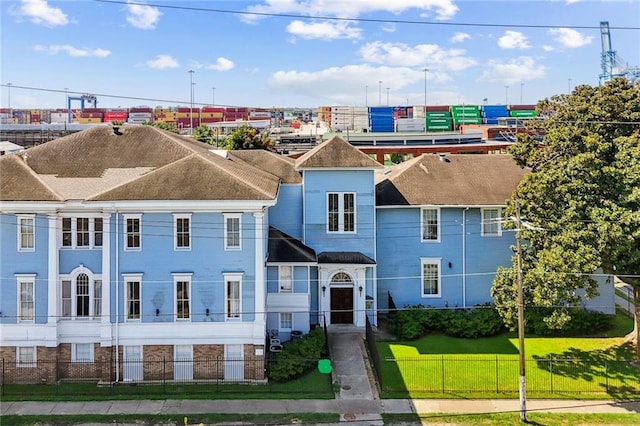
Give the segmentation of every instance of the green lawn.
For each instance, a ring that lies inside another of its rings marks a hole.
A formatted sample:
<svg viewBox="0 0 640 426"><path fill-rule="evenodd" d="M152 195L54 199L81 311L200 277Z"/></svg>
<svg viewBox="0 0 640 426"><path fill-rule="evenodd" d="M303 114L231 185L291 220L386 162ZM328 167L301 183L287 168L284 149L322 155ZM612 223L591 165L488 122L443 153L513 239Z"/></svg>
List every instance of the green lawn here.
<svg viewBox="0 0 640 426"><path fill-rule="evenodd" d="M476 425L495 426L522 425L518 413L474 414L451 414L435 413L426 415L383 414L384 424L420 424L424 425L431 424L441 425L446 424L461 425ZM527 419L530 424L541 426L552 426L597 425L640 425L640 414L585 414L563 413L527 413Z"/></svg>
<svg viewBox="0 0 640 426"><path fill-rule="evenodd" d="M464 339L432 334L411 342L379 342L378 347L382 360L382 375L381 388L385 397L426 397L447 394L494 397L517 393L519 372L518 339L513 332L494 337L477 339ZM622 315L617 315L613 328L607 332L597 336L569 338L565 337L529 337L525 339L527 390L528 394L544 397L594 396L607 397L626 397L640 394L640 369L629 364L634 355L633 347L624 343L624 335L633 329L632 321Z"/></svg>

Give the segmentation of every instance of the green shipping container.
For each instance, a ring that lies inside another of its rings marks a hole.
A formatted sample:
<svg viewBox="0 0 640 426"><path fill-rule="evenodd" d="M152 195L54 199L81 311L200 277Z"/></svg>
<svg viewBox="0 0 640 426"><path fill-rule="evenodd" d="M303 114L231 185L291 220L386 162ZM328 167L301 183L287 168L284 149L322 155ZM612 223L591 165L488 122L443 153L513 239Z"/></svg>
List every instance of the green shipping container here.
<svg viewBox="0 0 640 426"><path fill-rule="evenodd" d="M432 118L451 118L451 113L447 111L443 111L431 112L427 111L425 115L427 119Z"/></svg>
<svg viewBox="0 0 640 426"><path fill-rule="evenodd" d="M482 124L482 120L480 117L476 118L472 118L466 117L464 118L454 119L454 123L457 124Z"/></svg>
<svg viewBox="0 0 640 426"><path fill-rule="evenodd" d="M426 122L427 125L432 124L450 124L454 121L453 120L452 118L428 118L427 117Z"/></svg>
<svg viewBox="0 0 640 426"><path fill-rule="evenodd" d="M457 112L478 112L479 114L480 108L478 105L454 105L450 107L451 112L455 114Z"/></svg>
<svg viewBox="0 0 640 426"><path fill-rule="evenodd" d="M452 125L437 125L433 124L435 125L427 125L426 128L427 131L451 131L453 127Z"/></svg>
<svg viewBox="0 0 640 426"><path fill-rule="evenodd" d="M534 110L511 110L510 112L509 110L510 116L511 117L536 117L537 115L536 111Z"/></svg>

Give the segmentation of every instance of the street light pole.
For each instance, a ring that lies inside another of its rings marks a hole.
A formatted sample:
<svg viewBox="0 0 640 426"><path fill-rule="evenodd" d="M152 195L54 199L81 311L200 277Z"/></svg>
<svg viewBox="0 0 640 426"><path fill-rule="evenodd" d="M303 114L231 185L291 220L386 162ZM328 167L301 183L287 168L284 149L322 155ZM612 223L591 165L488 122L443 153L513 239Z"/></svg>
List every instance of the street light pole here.
<svg viewBox="0 0 640 426"><path fill-rule="evenodd" d="M520 84L520 104L523 104L523 88L524 84L522 81Z"/></svg>
<svg viewBox="0 0 640 426"><path fill-rule="evenodd" d="M215 93L216 87L212 87L212 106L215 106Z"/></svg>
<svg viewBox="0 0 640 426"><path fill-rule="evenodd" d="M193 75L195 71L193 70L189 70L190 78L190 133L192 136L193 132Z"/></svg>
<svg viewBox="0 0 640 426"><path fill-rule="evenodd" d="M369 106L368 105L368 85L365 85L365 107Z"/></svg>
<svg viewBox="0 0 640 426"><path fill-rule="evenodd" d="M386 102L387 106L389 106L389 92L390 88L388 86L386 89L386 99L387 97Z"/></svg>
<svg viewBox="0 0 640 426"><path fill-rule="evenodd" d="M8 102L9 118L11 121L12 124L13 122L13 117L11 109L11 89L12 83L7 83L8 93Z"/></svg>
<svg viewBox="0 0 640 426"><path fill-rule="evenodd" d="M520 420L527 423L526 412L526 390L525 359L524 336L524 300L523 289L522 266L522 258L521 235L522 222L520 216L519 200L516 198L515 202L516 218L516 243L517 265L517 301L518 323L519 360L519 390L520 412Z"/></svg>
<svg viewBox="0 0 640 426"><path fill-rule="evenodd" d="M508 105L508 96L509 86L507 85L505 85L505 104Z"/></svg>
<svg viewBox="0 0 640 426"><path fill-rule="evenodd" d="M427 102L427 72L429 71L428 67L423 69L424 73L424 104L426 108Z"/></svg>
<svg viewBox="0 0 640 426"><path fill-rule="evenodd" d="M382 80L379 80L379 100L378 105L382 105L381 100L381 94L382 84Z"/></svg>

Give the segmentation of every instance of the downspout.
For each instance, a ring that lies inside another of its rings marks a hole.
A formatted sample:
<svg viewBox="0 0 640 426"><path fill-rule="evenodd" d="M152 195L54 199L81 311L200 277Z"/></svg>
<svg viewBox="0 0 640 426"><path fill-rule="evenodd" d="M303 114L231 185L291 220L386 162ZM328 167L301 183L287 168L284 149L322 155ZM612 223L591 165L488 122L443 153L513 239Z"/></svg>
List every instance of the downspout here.
<svg viewBox="0 0 640 426"><path fill-rule="evenodd" d="M116 209L115 214L115 271L114 275L115 289L115 324L116 346L115 358L116 370L116 383L120 381L120 376L119 369L120 371L119 352L119 213Z"/></svg>
<svg viewBox="0 0 640 426"><path fill-rule="evenodd" d="M463 308L466 308L466 212L470 209L467 206L462 213L462 274L462 300Z"/></svg>

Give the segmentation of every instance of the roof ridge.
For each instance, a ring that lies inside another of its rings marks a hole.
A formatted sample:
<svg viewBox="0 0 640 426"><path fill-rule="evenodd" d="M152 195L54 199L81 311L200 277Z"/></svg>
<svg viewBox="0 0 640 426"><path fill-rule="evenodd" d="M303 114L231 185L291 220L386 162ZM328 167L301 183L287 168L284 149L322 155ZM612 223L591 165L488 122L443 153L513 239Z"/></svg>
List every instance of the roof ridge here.
<svg viewBox="0 0 640 426"><path fill-rule="evenodd" d="M64 201L66 199L48 184L40 178L40 175L35 172L28 164L24 157L26 156L28 159L28 150L18 153L14 153L21 158L17 158L17 163L23 168L52 194L60 201Z"/></svg>

